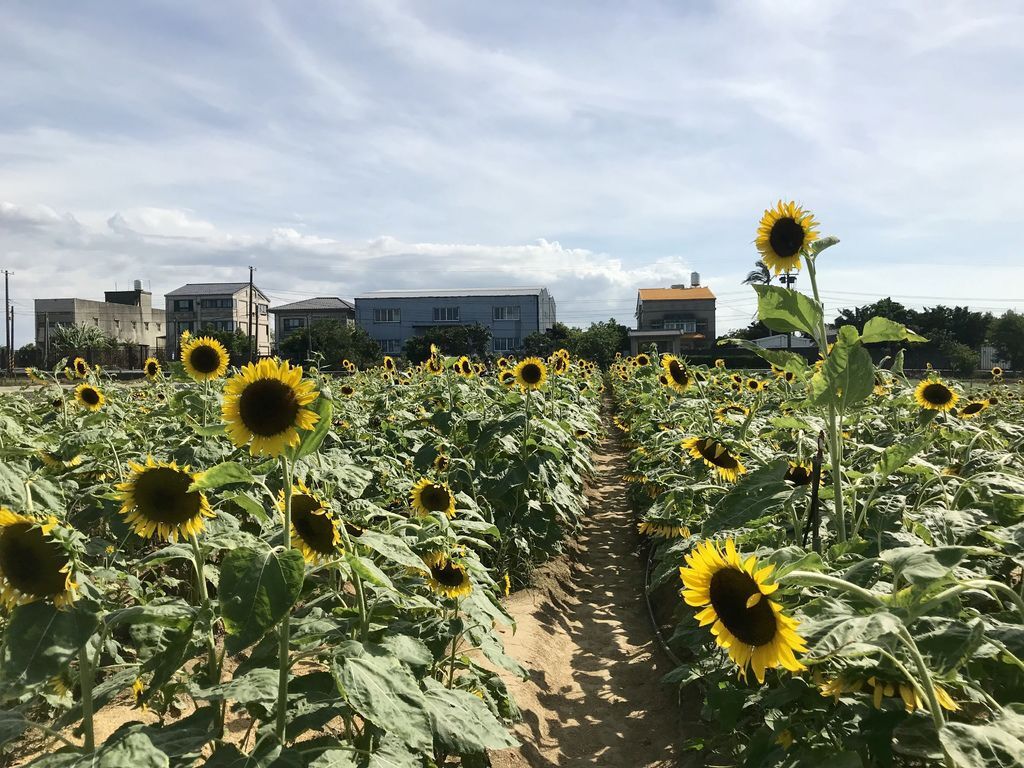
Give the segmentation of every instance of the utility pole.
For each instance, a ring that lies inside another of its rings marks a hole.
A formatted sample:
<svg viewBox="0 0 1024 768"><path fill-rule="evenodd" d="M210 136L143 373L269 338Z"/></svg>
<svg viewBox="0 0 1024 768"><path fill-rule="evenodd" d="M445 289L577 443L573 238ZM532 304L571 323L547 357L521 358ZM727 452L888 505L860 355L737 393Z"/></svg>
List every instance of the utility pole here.
<svg viewBox="0 0 1024 768"><path fill-rule="evenodd" d="M796 282L797 276L788 271L779 277L781 283L783 283L788 289L792 290L792 285ZM787 331L787 350L792 350L792 333Z"/></svg>
<svg viewBox="0 0 1024 768"><path fill-rule="evenodd" d="M307 363L311 358L311 348L312 346L311 335L310 316L307 312L305 320L305 327L307 338L307 353L306 357Z"/></svg>
<svg viewBox="0 0 1024 768"><path fill-rule="evenodd" d="M42 367L45 369L49 369L49 337L50 333L49 316L48 312L44 314L44 354Z"/></svg>
<svg viewBox="0 0 1024 768"><path fill-rule="evenodd" d="M247 337L249 349L248 362L251 362L253 358L253 317L254 313L253 296L253 274L256 268L250 265L249 268L248 318L248 330Z"/></svg>
<svg viewBox="0 0 1024 768"><path fill-rule="evenodd" d="M8 375L13 375L13 328L11 320L11 310L9 288L9 277L11 272L5 269L4 271L5 291L5 345L7 349L7 355L6 368Z"/></svg>
<svg viewBox="0 0 1024 768"><path fill-rule="evenodd" d="M11 339L9 348L10 352L9 357L10 362L8 371L9 375L13 376L13 371L15 364L14 335L14 330L15 312L14 307L11 307L9 311L10 319L10 333Z"/></svg>

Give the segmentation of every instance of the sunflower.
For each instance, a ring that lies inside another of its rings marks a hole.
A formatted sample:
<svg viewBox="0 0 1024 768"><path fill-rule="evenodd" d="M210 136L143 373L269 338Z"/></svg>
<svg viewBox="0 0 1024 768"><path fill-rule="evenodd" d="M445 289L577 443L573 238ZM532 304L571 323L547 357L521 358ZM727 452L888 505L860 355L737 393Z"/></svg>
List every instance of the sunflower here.
<svg viewBox="0 0 1024 768"><path fill-rule="evenodd" d="M827 697L831 695L837 702L842 694L860 692L866 685L871 688L872 702L875 709L881 709L884 697L899 697L902 701L905 709L909 714L918 709L926 709L926 701L922 699L916 688L911 683L900 680L894 681L874 675L865 678L861 675L844 674L818 685L821 695ZM944 688L936 684L932 688L941 708L951 711L958 711L960 708Z"/></svg>
<svg viewBox="0 0 1024 768"><path fill-rule="evenodd" d="M991 370L991 375L995 378L1000 378L1003 376L1004 372L1002 368L998 366L994 366Z"/></svg>
<svg viewBox="0 0 1024 768"><path fill-rule="evenodd" d="M191 472L189 466L178 467L176 462L157 462L150 455L144 464L129 461L132 474L127 481L117 485L121 502L121 512L138 535L145 538L155 537L174 542L180 536L185 537L199 534L204 529L204 519L215 516L205 496L201 491L188 491L198 475Z"/></svg>
<svg viewBox="0 0 1024 768"><path fill-rule="evenodd" d="M496 365L501 372L511 367L509 359L504 356L500 356L496 361Z"/></svg>
<svg viewBox="0 0 1024 768"><path fill-rule="evenodd" d="M503 384L508 385L514 383L516 379L515 375L512 371L508 370L502 370L499 374L499 381Z"/></svg>
<svg viewBox="0 0 1024 768"><path fill-rule="evenodd" d="M730 481L736 481L739 475L747 471L737 457L733 456L725 445L712 438L704 438L692 437L683 441L681 445L694 459L702 461L724 479Z"/></svg>
<svg viewBox="0 0 1024 768"><path fill-rule="evenodd" d="M455 498L448 485L442 482L436 482L423 476L413 487L410 496L413 510L419 514L426 515L437 512L442 512L449 518L453 518L455 514Z"/></svg>
<svg viewBox="0 0 1024 768"><path fill-rule="evenodd" d="M219 341L210 337L200 337L193 339L189 339L181 348L181 360L187 374L196 381L205 382L224 376L228 368L229 358L227 351Z"/></svg>
<svg viewBox="0 0 1024 768"><path fill-rule="evenodd" d="M693 380L689 372L683 363L679 359L672 355L663 355L661 363L669 387L677 392L682 393L688 389Z"/></svg>
<svg viewBox="0 0 1024 768"><path fill-rule="evenodd" d="M86 378L90 372L89 364L81 357L76 357L72 366L75 375L79 378Z"/></svg>
<svg viewBox="0 0 1024 768"><path fill-rule="evenodd" d="M967 404L959 412L959 416L962 418L969 419L978 415L989 407L989 401L976 401Z"/></svg>
<svg viewBox="0 0 1024 768"><path fill-rule="evenodd" d="M444 363L438 356L431 356L426 363L426 371L432 375L440 375L444 370Z"/></svg>
<svg viewBox="0 0 1024 768"><path fill-rule="evenodd" d="M301 551L306 562L313 565L326 561L338 554L341 535L333 515L325 503L301 481L292 487L291 508L291 546ZM283 515L285 504L283 489L278 495L278 506Z"/></svg>
<svg viewBox="0 0 1024 768"><path fill-rule="evenodd" d="M19 605L49 598L60 608L74 601L76 585L73 580L71 559L66 551L48 534L57 524L56 518L50 517L45 521L36 520L16 513L4 507L0 507L0 605L10 610Z"/></svg>
<svg viewBox="0 0 1024 768"><path fill-rule="evenodd" d="M89 384L83 383L78 386L75 391L75 398L80 405L90 411L99 411L103 406L105 402L105 398L102 392L95 387Z"/></svg>
<svg viewBox="0 0 1024 768"><path fill-rule="evenodd" d="M745 383L746 389L751 392L759 392L765 390L767 387L767 382L763 382L753 379L748 379Z"/></svg>
<svg viewBox="0 0 1024 768"><path fill-rule="evenodd" d="M383 359L383 367L386 372L391 373L396 370L396 365L394 360L391 356L385 355Z"/></svg>
<svg viewBox="0 0 1024 768"><path fill-rule="evenodd" d="M552 363L552 369L555 374L560 375L566 373L569 369L569 360L567 357L556 354L553 358Z"/></svg>
<svg viewBox="0 0 1024 768"><path fill-rule="evenodd" d="M786 370L788 371L784 371L781 377L786 383L792 383L796 379L796 375L794 372Z"/></svg>
<svg viewBox="0 0 1024 768"><path fill-rule="evenodd" d="M443 454L438 454L434 459L432 463L435 471L442 472L449 468L450 462L449 458Z"/></svg>
<svg viewBox="0 0 1024 768"><path fill-rule="evenodd" d="M759 224L754 245L760 253L762 262L777 275L785 271L801 270L801 256L807 252L809 245L818 237L817 224L810 212L805 211L794 202L784 203L780 199L775 208L766 209Z"/></svg>
<svg viewBox="0 0 1024 768"><path fill-rule="evenodd" d="M350 385L342 385L339 389L340 393L345 397L349 397L353 396L355 392L355 388Z"/></svg>
<svg viewBox="0 0 1024 768"><path fill-rule="evenodd" d="M250 455L280 456L287 447L298 445L300 440L298 430L310 430L319 420L319 415L304 407L320 396L312 381L302 379L302 366L293 367L288 361L265 359L255 364L246 364L225 386L222 416L227 425L228 436L237 447L249 445Z"/></svg>
<svg viewBox="0 0 1024 768"><path fill-rule="evenodd" d="M726 363L724 359L719 358L714 360L714 367L718 369L723 369L726 367Z"/></svg>
<svg viewBox="0 0 1024 768"><path fill-rule="evenodd" d="M658 538L685 538L691 535L689 528L685 525L679 524L675 524L679 521L664 522L655 520L646 520L638 523L638 530L641 535L648 535Z"/></svg>
<svg viewBox="0 0 1024 768"><path fill-rule="evenodd" d="M958 400L958 395L954 392L939 379L925 379L918 384L914 392L914 397L917 403L924 409L940 411L948 411L953 408Z"/></svg>
<svg viewBox="0 0 1024 768"><path fill-rule="evenodd" d="M720 422L724 423L729 421L731 416L735 416L746 417L749 413L749 409L744 405L737 403L731 403L720 407L715 410L715 418Z"/></svg>
<svg viewBox="0 0 1024 768"><path fill-rule="evenodd" d="M430 574L428 581L429 585L436 593L448 598L457 598L469 595L472 590L472 584L467 570L461 562L446 557L429 566Z"/></svg>
<svg viewBox="0 0 1024 768"><path fill-rule="evenodd" d="M144 363L143 368L146 377L151 381L157 379L161 372L161 367L159 361L153 357L148 357Z"/></svg>
<svg viewBox="0 0 1024 768"><path fill-rule="evenodd" d="M467 356L463 355L458 360L455 365L455 369L458 374L464 377L468 378L472 377L474 371L472 362L470 360Z"/></svg>
<svg viewBox="0 0 1024 768"><path fill-rule="evenodd" d="M797 486L809 485L812 479L813 469L811 465L804 463L789 462L789 465L786 471L783 479Z"/></svg>
<svg viewBox="0 0 1024 768"><path fill-rule="evenodd" d="M523 360L516 365L513 372L517 383L524 389L529 390L535 390L540 388L544 383L547 377L547 367L543 361L536 357L530 357Z"/></svg>
<svg viewBox="0 0 1024 768"><path fill-rule="evenodd" d="M711 632L719 646L727 650L731 658L740 667L740 675L745 678L748 666L752 668L759 683L763 683L766 669L783 667L795 673L806 669L796 658L793 652L805 652L807 647L797 631L798 622L785 614L781 606L768 597L777 590L778 585L767 580L775 566L771 565L760 568L754 555L743 561L731 538L726 540L724 553L715 542L703 541L685 557L687 567L680 567L680 577L685 588L680 592L688 606L703 608L695 617L701 626L711 625Z"/></svg>
<svg viewBox="0 0 1024 768"><path fill-rule="evenodd" d="M651 361L649 356L644 353L640 353L632 359L636 366L645 366L649 365Z"/></svg>

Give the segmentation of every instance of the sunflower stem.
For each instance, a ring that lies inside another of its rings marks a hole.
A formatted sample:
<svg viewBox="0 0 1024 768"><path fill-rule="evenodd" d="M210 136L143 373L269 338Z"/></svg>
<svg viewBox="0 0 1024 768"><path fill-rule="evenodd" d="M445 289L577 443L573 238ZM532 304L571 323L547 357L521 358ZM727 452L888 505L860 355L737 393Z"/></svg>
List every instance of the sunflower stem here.
<svg viewBox="0 0 1024 768"><path fill-rule="evenodd" d="M279 674L278 695L276 719L276 735L279 743L284 744L286 735L287 693L289 666L290 610L282 618L279 635ZM292 481L291 470L286 454L281 454L280 459L284 494L283 548L287 551L291 546L291 534Z"/></svg>
<svg viewBox="0 0 1024 768"><path fill-rule="evenodd" d="M451 650L449 658L449 670L447 688L450 689L453 687L455 670L455 665L458 645L462 632L456 632L452 640ZM453 626L458 617L459 610L457 606L453 611L451 618Z"/></svg>
<svg viewBox="0 0 1024 768"><path fill-rule="evenodd" d="M352 568L353 584L356 592L359 615L359 639L364 642L366 641L369 629L369 613L365 593L364 585L360 575ZM354 557L355 554L351 539L343 523L340 527L345 547L345 551L351 553Z"/></svg>
<svg viewBox="0 0 1024 768"><path fill-rule="evenodd" d="M834 499L834 513L837 537L841 543L847 540L843 498L841 469L842 463L841 425L842 419L834 403L830 403L828 424L830 458ZM807 266L814 299L820 311L818 337L817 341L822 359L826 361L828 354L828 339L827 328L824 317L824 305L821 300L816 277L815 257L807 257Z"/></svg>
<svg viewBox="0 0 1024 768"><path fill-rule="evenodd" d="M917 673L921 679L921 683L929 703L929 708L937 734L941 731L945 723L944 717L941 711L931 674L913 638L905 626L901 622L898 635L913 660ZM943 749L946 765L952 768L953 763L947 752Z"/></svg>
<svg viewBox="0 0 1024 768"><path fill-rule="evenodd" d="M212 621L213 612L207 586L204 567L204 558L196 535L194 533L189 535L189 540L192 547L197 579L197 587L201 608L212 618L207 633L207 672L210 686L220 684L220 671L218 663L216 644ZM223 733L223 705L218 704L215 722L215 732L218 739Z"/></svg>
<svg viewBox="0 0 1024 768"><path fill-rule="evenodd" d="M527 449L526 445L530 435L531 398L532 390L527 388L526 393L525 416L525 421L523 447L523 454L525 459Z"/></svg>
<svg viewBox="0 0 1024 768"><path fill-rule="evenodd" d="M87 642L79 652L80 682L82 701L82 711L83 715L82 726L84 741L83 747L86 753L92 754L95 750L93 689L95 673L90 655L90 643Z"/></svg>
<svg viewBox="0 0 1024 768"><path fill-rule="evenodd" d="M794 570L777 577L778 583L800 584L812 586L822 586L835 588L858 597L874 606L884 608L885 604L877 594L837 577L810 571Z"/></svg>

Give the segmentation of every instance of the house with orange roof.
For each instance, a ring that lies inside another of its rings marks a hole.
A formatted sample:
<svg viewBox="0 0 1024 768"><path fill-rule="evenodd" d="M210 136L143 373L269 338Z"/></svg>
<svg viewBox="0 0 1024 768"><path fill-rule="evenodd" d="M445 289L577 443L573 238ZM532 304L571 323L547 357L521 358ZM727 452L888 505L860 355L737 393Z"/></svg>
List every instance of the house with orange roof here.
<svg viewBox="0 0 1024 768"><path fill-rule="evenodd" d="M649 349L650 344L656 344L659 352L677 354L708 348L713 345L716 337L715 317L716 307L716 297L708 287L700 285L700 275L694 271L691 276L691 285L673 285L668 288L642 288L638 290L636 313L636 330L630 330L631 353L635 354Z"/></svg>

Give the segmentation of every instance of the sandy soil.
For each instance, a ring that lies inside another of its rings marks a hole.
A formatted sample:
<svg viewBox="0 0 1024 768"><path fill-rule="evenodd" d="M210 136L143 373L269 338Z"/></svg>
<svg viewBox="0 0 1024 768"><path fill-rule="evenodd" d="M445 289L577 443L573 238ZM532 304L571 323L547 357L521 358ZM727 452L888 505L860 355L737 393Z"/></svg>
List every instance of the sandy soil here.
<svg viewBox="0 0 1024 768"><path fill-rule="evenodd" d="M592 510L573 553L539 571L534 586L511 596L506 606L518 624L514 632L504 631L508 652L532 672L528 681L507 680L524 716L516 732L524 746L490 755L493 768L600 766L607 768L664 768L677 765L674 745L681 742L681 709L673 693L659 682L672 666L654 640L643 592L643 567L638 551L639 541L626 497L626 462L617 433L607 440L595 460L598 483L589 493Z"/></svg>

